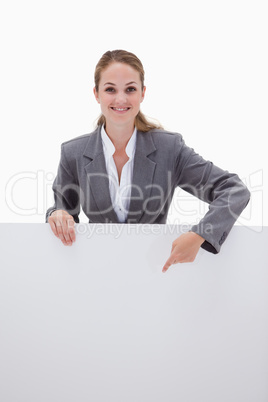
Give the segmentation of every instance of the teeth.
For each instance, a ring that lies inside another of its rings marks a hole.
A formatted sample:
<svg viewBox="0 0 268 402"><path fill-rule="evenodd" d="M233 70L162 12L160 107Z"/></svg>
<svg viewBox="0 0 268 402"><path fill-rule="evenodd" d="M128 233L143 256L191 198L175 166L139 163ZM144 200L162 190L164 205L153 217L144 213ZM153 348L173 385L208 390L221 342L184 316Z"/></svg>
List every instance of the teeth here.
<svg viewBox="0 0 268 402"><path fill-rule="evenodd" d="M114 110L121 111L127 110L129 108L113 108Z"/></svg>

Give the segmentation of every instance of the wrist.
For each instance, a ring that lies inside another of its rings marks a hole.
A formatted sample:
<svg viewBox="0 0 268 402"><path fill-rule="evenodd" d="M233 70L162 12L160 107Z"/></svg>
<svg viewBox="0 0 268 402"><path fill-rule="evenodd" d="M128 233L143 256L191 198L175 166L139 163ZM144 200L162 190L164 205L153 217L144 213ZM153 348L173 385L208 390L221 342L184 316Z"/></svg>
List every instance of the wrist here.
<svg viewBox="0 0 268 402"><path fill-rule="evenodd" d="M195 239L196 243L200 245L201 246L205 241L205 239L200 235L192 231L189 231L190 234L191 232L192 237Z"/></svg>

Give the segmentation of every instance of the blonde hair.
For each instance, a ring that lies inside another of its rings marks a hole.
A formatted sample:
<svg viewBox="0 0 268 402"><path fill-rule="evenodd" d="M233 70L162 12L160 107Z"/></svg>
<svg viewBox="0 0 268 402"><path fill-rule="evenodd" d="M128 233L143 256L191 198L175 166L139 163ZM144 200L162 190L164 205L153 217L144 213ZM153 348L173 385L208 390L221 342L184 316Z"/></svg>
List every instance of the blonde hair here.
<svg viewBox="0 0 268 402"><path fill-rule="evenodd" d="M107 68L110 64L115 62L122 63L129 65L139 73L142 86L142 91L144 87L144 77L145 73L141 62L136 55L130 52L123 50L114 50L112 51L108 51L104 54L96 65L94 78L96 91L98 92L99 88L99 84L101 76L102 71ZM160 129L162 128L160 124L155 124L149 121L143 113L140 110L135 118L134 124L138 131L147 132L153 129ZM105 117L102 113L97 122L97 126L105 125L106 121Z"/></svg>

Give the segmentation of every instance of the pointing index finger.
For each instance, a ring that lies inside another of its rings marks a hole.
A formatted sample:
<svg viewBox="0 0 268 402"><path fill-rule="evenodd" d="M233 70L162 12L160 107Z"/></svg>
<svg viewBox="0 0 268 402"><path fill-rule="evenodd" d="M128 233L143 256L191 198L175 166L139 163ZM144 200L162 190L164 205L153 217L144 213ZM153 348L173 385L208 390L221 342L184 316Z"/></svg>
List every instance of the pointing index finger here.
<svg viewBox="0 0 268 402"><path fill-rule="evenodd" d="M170 256L168 260L166 262L162 270L163 273L167 271L170 266L175 263L177 262L175 261L173 256Z"/></svg>

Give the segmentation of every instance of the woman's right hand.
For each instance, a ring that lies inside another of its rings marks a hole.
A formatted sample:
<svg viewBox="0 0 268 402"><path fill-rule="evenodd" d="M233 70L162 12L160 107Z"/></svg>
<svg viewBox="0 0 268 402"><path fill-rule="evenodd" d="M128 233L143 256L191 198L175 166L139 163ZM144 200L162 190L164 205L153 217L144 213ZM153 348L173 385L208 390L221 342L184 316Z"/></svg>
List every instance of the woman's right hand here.
<svg viewBox="0 0 268 402"><path fill-rule="evenodd" d="M52 213L48 219L48 221L55 236L59 238L65 246L66 245L72 245L75 240L75 232L74 225L75 223L73 217L67 212L63 210L57 210Z"/></svg>

